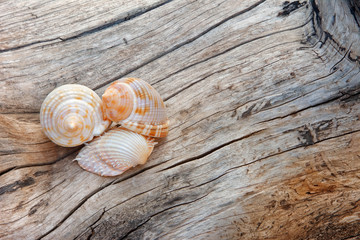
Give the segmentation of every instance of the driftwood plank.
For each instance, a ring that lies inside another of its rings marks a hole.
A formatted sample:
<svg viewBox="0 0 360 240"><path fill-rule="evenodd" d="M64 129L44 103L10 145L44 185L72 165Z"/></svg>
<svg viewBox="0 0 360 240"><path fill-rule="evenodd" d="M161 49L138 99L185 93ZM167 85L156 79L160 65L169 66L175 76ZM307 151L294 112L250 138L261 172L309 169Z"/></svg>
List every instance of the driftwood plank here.
<svg viewBox="0 0 360 240"><path fill-rule="evenodd" d="M360 97L360 47L359 4L355 1L263 1L214 0L210 1L97 1L52 1L34 0L23 2L5 0L0 3L0 232L0 239L352 239L360 236ZM84 171L73 160L80 148L65 148L57 146L48 140L41 130L38 114L43 98L56 87L68 83L78 83L91 87L100 95L112 81L125 76L139 77L151 83L165 99L171 122L170 135L159 142L148 162L115 178L100 177Z"/></svg>

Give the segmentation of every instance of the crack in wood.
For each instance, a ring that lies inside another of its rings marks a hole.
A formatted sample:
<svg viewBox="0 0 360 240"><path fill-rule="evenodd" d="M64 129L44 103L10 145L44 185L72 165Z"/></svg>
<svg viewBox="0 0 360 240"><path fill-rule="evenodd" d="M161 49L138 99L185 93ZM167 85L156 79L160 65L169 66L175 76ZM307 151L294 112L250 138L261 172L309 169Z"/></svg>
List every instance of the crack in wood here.
<svg viewBox="0 0 360 240"><path fill-rule="evenodd" d="M86 232L88 228L91 228L92 233L91 234L89 237L93 235L94 233L94 231L97 226L93 227L96 223L100 221L100 220L106 212L108 212L112 209L125 203L135 198L153 190L159 188L159 186L157 187L155 187L143 192L137 194L115 205L106 209L104 207L103 211L104 210L100 217L86 229L77 236L73 239L75 239L82 235ZM116 184L114 181L111 185Z"/></svg>
<svg viewBox="0 0 360 240"><path fill-rule="evenodd" d="M168 208L162 210L150 216L143 222L137 226L126 233L123 237L119 238L119 240L123 240L129 236L131 234L136 231L141 227L151 220L154 217L165 212L174 208L180 207L181 206L190 204L200 200L204 198L210 194L210 192L194 200L187 202L175 205Z"/></svg>
<svg viewBox="0 0 360 240"><path fill-rule="evenodd" d="M353 1L348 1L350 12L354 19L358 27L360 28L360 22L358 18L360 14L360 9L359 11L360 6L359 2Z"/></svg>
<svg viewBox="0 0 360 240"><path fill-rule="evenodd" d="M336 41L333 35L329 32L324 30L322 26L323 18L322 20L321 13L317 4L316 5L316 0L310 0L310 3L312 7L313 11L312 10L313 15L312 22L313 29L315 34L319 35L320 33L319 42L321 43L320 48L329 40L334 43L337 47L335 48L338 52L340 54L346 50L346 47L342 46L339 42ZM348 50L347 51L351 50L351 45Z"/></svg>
<svg viewBox="0 0 360 240"><path fill-rule="evenodd" d="M279 16L283 17L288 16L294 11L302 7L308 3L305 1L301 3L299 1L295 1L290 3L287 1L285 1L283 5L283 11L279 12L277 16L279 17Z"/></svg>
<svg viewBox="0 0 360 240"><path fill-rule="evenodd" d="M238 64L240 65L235 65L228 68L223 69L213 72L198 80L192 83L173 93L164 99L165 102L172 98L181 93L187 89L191 88L192 86L197 84L198 83L203 81L209 77L210 77L213 75L226 71L230 69L235 68L242 65L243 64ZM277 60L275 61L264 65L249 72L244 73L238 76L241 76L263 69L276 63L280 61L281 60ZM180 72L185 69L188 67L186 67L181 70L177 71ZM215 55L212 57L216 57ZM211 56L209 59L212 58ZM207 96L210 97L211 95ZM221 92L220 90L219 92ZM216 94L215 92L214 94Z"/></svg>
<svg viewBox="0 0 360 240"><path fill-rule="evenodd" d="M137 198L137 197L149 192L154 190L160 187L161 186L157 186L157 187L152 188L143 192L137 194L117 204L107 209L106 211L110 211L110 210L123 204L135 198Z"/></svg>
<svg viewBox="0 0 360 240"><path fill-rule="evenodd" d="M48 193L65 182L65 178L64 180L50 188L51 189L48 189L44 192L29 200L30 201L23 202L23 201L17 206L16 207L4 210L4 211L8 211L18 209L16 208L22 207L26 205L35 200L43 195L47 194Z"/></svg>
<svg viewBox="0 0 360 240"><path fill-rule="evenodd" d="M346 99L353 97L351 96L356 96L358 95L357 91L355 94L347 94L340 91L338 93L323 101L316 104L311 105L307 107L292 112L283 116L280 116L258 122L253 125L255 125L263 123L272 121L274 120L283 119L292 115L295 115L299 113L307 110L313 108L317 107L321 105L325 105L329 103L333 102L337 100L343 100L343 97L346 96Z"/></svg>
<svg viewBox="0 0 360 240"><path fill-rule="evenodd" d="M123 178L120 178L114 181L113 184L118 184L125 181L138 175L148 170L156 167L165 163L166 162L161 162L147 167L145 167L138 171Z"/></svg>
<svg viewBox="0 0 360 240"><path fill-rule="evenodd" d="M177 44L168 50L161 53L150 59L120 75L116 76L113 78L93 88L93 90L96 90L107 85L112 82L125 76L133 72L166 55L180 48L193 42L199 38L205 35L219 26L236 17L249 11L250 11L266 1L267 0L262 0L258 2L257 2L249 7L238 12L226 18L211 26L202 32L195 36L185 41L178 44Z"/></svg>
<svg viewBox="0 0 360 240"><path fill-rule="evenodd" d="M104 206L103 211L102 213L97 220L92 224L88 227L91 229L91 233L88 237L87 240L90 240L93 236L95 232L94 233L94 228L93 226L98 222L101 220L105 213L106 211Z"/></svg>
<svg viewBox="0 0 360 240"><path fill-rule="evenodd" d="M0 53L9 52L9 51L13 51L34 45L44 43L52 42L58 40L60 40L60 42L69 41L71 40L80 38L91 34L99 32L112 27L133 19L153 10L173 1L174 0L165 0L167 1L159 2L161 3L148 8L142 9L141 9L133 14L119 19L116 19L110 22L93 28L70 37L64 38L62 37L58 37L50 39L37 41L19 46L6 49L0 49ZM59 42L54 42L57 43Z"/></svg>
<svg viewBox="0 0 360 240"><path fill-rule="evenodd" d="M83 205L86 201L99 192L105 188L109 186L115 182L115 180L112 181L97 189L96 189L87 195L73 208L59 221L55 226L44 234L40 236L37 240L43 239L45 237L55 230L65 222L73 213Z"/></svg>
<svg viewBox="0 0 360 240"><path fill-rule="evenodd" d="M351 49L352 43L351 43L348 49L340 60L333 65L329 70L331 72L337 71L338 69L336 66L340 64L346 57L347 56L348 56Z"/></svg>
<svg viewBox="0 0 360 240"><path fill-rule="evenodd" d="M258 134L267 129L261 129L257 131L256 131L241 137L227 142L222 144L203 153L196 156L185 159L174 164L170 166L165 168L158 171L156 172L162 172L176 167L189 162L203 158L210 154L215 152L223 148L236 142L240 141Z"/></svg>
<svg viewBox="0 0 360 240"><path fill-rule="evenodd" d="M35 167L51 165L56 163L70 156L76 152L80 150L80 147L76 147L76 148L63 156L51 162L46 163L42 163L28 164L16 166L6 169L0 172L0 176L1 176L10 172L16 170L24 168Z"/></svg>
<svg viewBox="0 0 360 240"><path fill-rule="evenodd" d="M243 167L250 165L263 160L266 159L279 155L290 152L299 148L307 147L308 145L305 146L301 144L300 144L285 150L284 150L281 152L275 153L255 160L238 166L233 167L227 170L227 171ZM360 128L359 130L350 131L346 133L341 134L336 136L331 137L320 140L315 141L312 145L333 139L346 136L349 135L359 132L360 132Z"/></svg>
<svg viewBox="0 0 360 240"><path fill-rule="evenodd" d="M159 80L152 84L157 84L162 81L185 70L207 61L227 53L237 48L252 42L255 41L284 32L296 30L305 26L310 22L311 22L311 18L308 20L303 24L296 27L281 30L277 31L264 35L247 40L231 47L221 52L211 56L207 58L205 58L200 61L196 62L176 71Z"/></svg>

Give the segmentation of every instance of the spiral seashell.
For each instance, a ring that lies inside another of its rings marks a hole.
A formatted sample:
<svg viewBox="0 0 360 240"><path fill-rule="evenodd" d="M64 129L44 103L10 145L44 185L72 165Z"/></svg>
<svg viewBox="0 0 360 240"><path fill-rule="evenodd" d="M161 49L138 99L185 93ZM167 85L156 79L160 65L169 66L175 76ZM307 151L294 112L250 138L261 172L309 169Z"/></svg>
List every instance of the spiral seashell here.
<svg viewBox="0 0 360 240"><path fill-rule="evenodd" d="M167 137L169 121L166 114L166 108L158 92L151 86L143 80L134 78L125 78L114 82L108 87L102 97L103 103L103 111L107 118L122 125L122 126L145 136L158 137Z"/></svg>
<svg viewBox="0 0 360 240"><path fill-rule="evenodd" d="M66 147L71 147L80 145L85 142L92 140L94 136L98 136L104 132L110 125L111 121L104 118L102 111L102 102L99 96L89 88L76 84L67 84L55 89L47 96L42 104L40 112L40 122L45 133L50 140L59 145Z"/></svg>
<svg viewBox="0 0 360 240"><path fill-rule="evenodd" d="M146 137L123 128L115 128L110 130L100 137L95 139L84 147L79 153L75 159L82 168L90 172L103 176L114 176L122 174L126 170L139 164L144 164L147 160L152 151L155 144L154 139L150 137Z"/></svg>

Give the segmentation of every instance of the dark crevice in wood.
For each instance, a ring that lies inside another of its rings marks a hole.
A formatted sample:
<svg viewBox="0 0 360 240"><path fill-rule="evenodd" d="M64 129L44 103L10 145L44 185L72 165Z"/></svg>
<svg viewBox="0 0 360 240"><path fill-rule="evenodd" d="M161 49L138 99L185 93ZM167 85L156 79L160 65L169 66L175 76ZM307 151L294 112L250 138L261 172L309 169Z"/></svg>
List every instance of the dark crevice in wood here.
<svg viewBox="0 0 360 240"><path fill-rule="evenodd" d="M241 65L241 64L239 65L235 65L231 67L217 71L213 72L198 80L184 87L176 92L165 98L164 99L165 102L179 94L189 88L198 83L203 81L209 77L210 77L215 74L220 73L224 71L226 71L230 69L235 68ZM275 61L264 65L260 67L249 72L244 73L240 75L239 76L239 77L265 68L274 64L280 61L281 60L277 60ZM206 96L208 97L223 91L220 91L213 94ZM174 128L176 128L175 126Z"/></svg>
<svg viewBox="0 0 360 240"><path fill-rule="evenodd" d="M279 155L301 148L309 146L310 145L306 145L300 144L295 146L277 153L271 154L269 155L255 160L238 166L233 167L227 170L226 171L221 177L232 171L232 170L247 166L263 160ZM359 132L360 132L360 130L355 130L353 131L352 131L335 136L331 137L325 138L321 140L316 141L311 144L312 145L333 139L342 137L353 134Z"/></svg>
<svg viewBox="0 0 360 240"><path fill-rule="evenodd" d="M338 70L338 68L336 66L340 64L346 57L347 56L348 56L351 49L352 43L351 44L346 52L341 59L337 62L330 68L330 72L333 72Z"/></svg>
<svg viewBox="0 0 360 240"><path fill-rule="evenodd" d="M20 169L24 168L35 167L51 165L56 163L70 156L76 152L80 150L80 147L76 147L75 149L70 152L59 158L54 161L46 163L42 163L30 164L23 165L12 167L8 169L6 169L0 172L0 176L1 176L11 171Z"/></svg>
<svg viewBox="0 0 360 240"><path fill-rule="evenodd" d="M97 27L68 38L64 38L63 41L65 41L75 39L88 35L99 32L112 27L116 25L118 25L122 23L133 19L146 13L163 6L168 3L172 2L174 0L166 0L154 6L150 7L146 9L142 9L139 11L131 15L126 16L128 17L118 19L113 21Z"/></svg>
<svg viewBox="0 0 360 240"><path fill-rule="evenodd" d="M63 219L58 222L54 227L44 234L37 238L39 240L45 237L55 230L65 222L73 213L83 205L86 201L99 192L112 184L116 180L112 180L114 181L108 183L103 186L96 189L87 195L73 208L67 213Z"/></svg>
<svg viewBox="0 0 360 240"><path fill-rule="evenodd" d="M224 69L223 69L216 71L213 72L196 81L191 83L188 85L175 92L169 96L163 99L165 102L182 92L185 91L185 90L190 88L200 82L201 82L209 77L211 77L211 76L225 71L231 68L232 67Z"/></svg>
<svg viewBox="0 0 360 240"><path fill-rule="evenodd" d="M232 170L226 170L225 172L216 177L212 179L202 183L195 186L192 186L188 188L191 189L197 188L210 183L215 181L221 178L230 172Z"/></svg>
<svg viewBox="0 0 360 240"><path fill-rule="evenodd" d="M94 231L94 225L101 220L104 215L106 211L104 207L103 210L103 212L102 213L96 221L89 226L90 230L91 228L91 233L88 237L87 240L90 240L93 236L95 232Z"/></svg>
<svg viewBox="0 0 360 240"><path fill-rule="evenodd" d="M279 17L279 16L283 17L288 16L294 11L304 6L307 2L305 1L301 3L298 1L291 2L285 1L283 5L283 10L280 12L279 12L277 16Z"/></svg>
<svg viewBox="0 0 360 240"><path fill-rule="evenodd" d="M235 109L233 109L226 111L220 112L216 112L199 120L191 125L186 127L185 129L190 127L203 120L217 114L220 114L234 111L240 107L245 105L249 103L248 101ZM260 67L245 73L239 75L239 77L259 70L272 65L273 64L278 62L281 60L276 60L276 61L266 64ZM256 54L260 54L264 51L274 48L274 47L290 43L295 43L298 41L291 41L293 42L288 42L281 44L277 44L268 48L262 50L256 53ZM216 72L215 73L218 73L224 71L241 66L241 64L237 64L239 65L234 65L230 67L220 70ZM165 78L163 80L175 74L188 68L189 67L186 67L174 73L169 75ZM173 130L185 124L185 122L170 128L170 130ZM214 73L212 73L195 82L196 83L201 81L214 74ZM223 88L223 90L213 93L207 96L208 97L219 93L225 90ZM176 140L178 138L174 138L166 143ZM251 100L254 101L258 100L261 98L256 98L258 99ZM245 59L249 56L245 56L244 59ZM169 116L170 119L174 116ZM194 84L192 82L191 86ZM190 87L190 86L185 87L187 88ZM182 91L185 90L184 88ZM169 99L169 96L168 98L165 99Z"/></svg>
<svg viewBox="0 0 360 240"><path fill-rule="evenodd" d="M185 9L193 4L193 2L189 1L183 5L175 10L168 12L166 12L166 14L161 16L158 20L159 20L175 12L175 11L179 11L180 12L184 9ZM153 35L150 33L152 33L158 29L151 29L150 31L144 32L144 33L140 35L135 37L136 38L131 39L132 41L138 39L142 39L142 38L147 36L148 35ZM163 26L166 26L163 31L165 31L172 28L178 24L178 22L176 22L171 25L172 26L167 26L166 24ZM214 7L209 10L204 11L207 12L215 8L219 7L223 2L221 3L219 3L218 6Z"/></svg>
<svg viewBox="0 0 360 240"><path fill-rule="evenodd" d="M127 180L136 176L148 170L156 167L165 163L166 162L162 162L155 164L151 166L143 168L141 170L127 176L123 178L117 179L117 180L113 182L113 184L117 184Z"/></svg>
<svg viewBox="0 0 360 240"><path fill-rule="evenodd" d="M200 122L204 120L209 119L213 116L219 114L221 114L225 113L221 111L217 111L209 115L205 116L197 121L189 125L182 129L182 131L183 131L191 127L192 127ZM169 130L172 130L178 128L187 123L185 122L180 123L182 124L177 125L174 127ZM167 142L168 143L177 139L182 136L180 136Z"/></svg>
<svg viewBox="0 0 360 240"><path fill-rule="evenodd" d="M354 130L356 131L351 131L346 133L335 136L320 140L316 141L312 141L312 143L306 144L307 145L301 144L288 149L281 152L275 153L255 160L238 166L232 167L228 169L223 173L216 177L210 180L195 186L186 186L179 189L188 188L192 189L195 188L202 186L219 179L236 169L248 166L260 161L285 153L290 152L297 149L305 147L309 145L312 145L326 141L337 138L352 134L358 132L360 132L360 130ZM166 169L162 169L164 170L159 170L161 171L168 170Z"/></svg>
<svg viewBox="0 0 360 240"><path fill-rule="evenodd" d="M358 27L360 28L360 27L359 18L358 20L360 13L360 8L359 10L360 5L360 2L357 0L348 0L349 8L350 8L350 12L354 19Z"/></svg>
<svg viewBox="0 0 360 240"><path fill-rule="evenodd" d="M322 24L323 20L321 16L321 12L317 4L316 5L316 0L310 0L310 3L312 7L313 11L313 16L312 20L314 33L319 36L319 42L321 43L320 48L329 40L335 44L336 46L337 51L341 54L345 51L349 53L352 45L351 43L350 47L343 46L334 38L333 33L328 32L330 31L325 31L322 26ZM351 8L349 3L349 8L351 13ZM350 56L350 53L346 55ZM360 61L358 59L358 58L356 60Z"/></svg>
<svg viewBox="0 0 360 240"><path fill-rule="evenodd" d="M156 166L158 165L155 165L138 172L132 175L120 180L116 179L97 189L93 191L89 194L83 198L83 200L79 203L72 209L71 210L55 227L37 239L42 239L62 225L68 218L88 200L93 196L107 187L111 185L116 184L130 178L143 172L147 170ZM153 190L158 187L154 187L156 188L153 188L144 192L138 194L106 210L105 212L109 211L111 209L136 197L145 193Z"/></svg>
<svg viewBox="0 0 360 240"><path fill-rule="evenodd" d="M349 240L349 239L353 240L360 239L360 235L360 234L356 234L358 235L351 235L345 238L340 239L343 240ZM359 238L357 238L358 236Z"/></svg>
<svg viewBox="0 0 360 240"><path fill-rule="evenodd" d="M303 27L307 25L311 20L310 18L308 21L301 25L296 27L282 30L274 32L264 35L251 39L247 40L229 48L224 51L221 52L207 58L205 58L200 61L194 63L176 71L177 72L172 73L169 75L161 79L154 83L153 84L153 85L158 83L164 80L169 78L171 76L179 73L185 70L195 66L199 64L203 63L209 60L217 57L227 53L237 48L249 43L271 36L281 33L289 31L292 31ZM166 99L169 99L174 96L171 96ZM175 94L177 94L182 91L180 91Z"/></svg>
<svg viewBox="0 0 360 240"><path fill-rule="evenodd" d="M93 90L96 90L107 85L112 82L125 76L133 72L166 55L184 46L193 42L199 38L202 37L211 31L230 20L243 14L255 8L267 0L262 0L247 8L240 11L226 18L211 26L204 31L193 37L185 41L174 46L168 50L159 54L145 62L131 69L126 72L111 79L93 88Z"/></svg>
<svg viewBox="0 0 360 240"><path fill-rule="evenodd" d="M173 1L174 0L166 0L154 6L148 8L142 9L135 13L110 22L96 27L73 36L67 38L59 37L54 38L45 40L37 41L19 46L6 49L1 49L0 52L1 53L12 51L13 51L27 47L38 44L44 43L48 43L56 40L65 41L69 41L71 40L80 38L91 34L99 32L112 27L133 19L146 13L162 6Z"/></svg>
<svg viewBox="0 0 360 240"><path fill-rule="evenodd" d="M312 24L314 32L314 33L318 33L318 31L316 27L321 27L322 20L320 15L320 11L316 3L315 4L315 0L310 0L310 3L312 7L313 12L312 10L313 15L312 22L314 24ZM323 31L320 31L320 35L322 35Z"/></svg>
<svg viewBox="0 0 360 240"><path fill-rule="evenodd" d="M131 200L135 198L153 190L159 187L155 187L148 190L137 194L115 205L111 207L106 209L104 208L103 212L99 218L93 223L87 228L89 228L91 229L91 233L88 238L93 236L95 232L95 229L97 226L94 227L95 224L100 221L104 214L114 208ZM79 234L79 235L74 238L75 239L84 234L87 230L86 228L84 231ZM114 184L115 184L115 182L111 183Z"/></svg>
<svg viewBox="0 0 360 240"><path fill-rule="evenodd" d="M48 189L44 192L29 200L23 203L21 203L21 207L22 207L33 201L38 198L48 193L65 182L66 181L65 179L59 183ZM14 210L20 206L18 206L14 208L7 209L4 211L13 210Z"/></svg>
<svg viewBox="0 0 360 240"><path fill-rule="evenodd" d="M57 37L55 38L44 40L37 41L22 45L19 46L6 49L2 49L0 50L0 54L3 53L7 52L14 51L24 48L34 45L39 44L52 42L58 40L62 41L61 40L61 38Z"/></svg>
<svg viewBox="0 0 360 240"><path fill-rule="evenodd" d="M192 161L197 160L206 156L223 148L234 143L245 139L255 135L259 133L264 131L266 129L262 129L257 131L256 131L241 137L222 144L218 146L203 153L193 157L185 159L168 167L165 168L158 171L156 172L162 172L173 168L178 166Z"/></svg>
<svg viewBox="0 0 360 240"><path fill-rule="evenodd" d="M28 109L24 109L24 112L0 112L0 114L5 115L13 115L11 114L16 115L32 114L38 114L41 112L39 111L31 111L27 112L26 110Z"/></svg>
<svg viewBox="0 0 360 240"><path fill-rule="evenodd" d="M127 202L137 197L149 192L154 190L160 187L158 186L153 188L152 188L143 192L137 194L117 204L107 209L106 211L109 211L114 208Z"/></svg>
<svg viewBox="0 0 360 240"><path fill-rule="evenodd" d="M148 222L154 217L165 212L174 208L180 207L181 206L190 204L200 200L204 198L210 194L208 193L194 200L187 202L175 205L168 208L162 210L148 217L145 221L138 225L134 228L132 229L123 236L124 237L119 238L119 240L123 240L125 239L131 234L137 230Z"/></svg>
<svg viewBox="0 0 360 240"><path fill-rule="evenodd" d="M323 101L318 103L298 110L290 113L283 116L280 116L269 119L255 123L255 125L258 124L268 122L279 119L283 119L292 115L294 115L309 109L313 108L333 102L337 100L345 100L353 97L358 95L360 91L360 88L354 88L356 89L351 89L346 92L342 92L340 91L336 94Z"/></svg>
<svg viewBox="0 0 360 240"><path fill-rule="evenodd" d="M4 170L0 172L0 177L5 174L17 168L16 167L16 166L9 168Z"/></svg>

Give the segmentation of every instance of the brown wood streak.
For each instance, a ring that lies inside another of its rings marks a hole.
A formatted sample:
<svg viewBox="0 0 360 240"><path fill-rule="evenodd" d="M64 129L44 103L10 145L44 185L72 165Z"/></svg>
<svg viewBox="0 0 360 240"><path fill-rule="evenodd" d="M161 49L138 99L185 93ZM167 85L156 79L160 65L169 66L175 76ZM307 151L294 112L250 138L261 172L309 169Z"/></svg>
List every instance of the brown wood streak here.
<svg viewBox="0 0 360 240"><path fill-rule="evenodd" d="M360 235L360 152L358 147L360 142L359 23L359 5L349 0L328 2L323 0L298 1L262 0L243 1L233 0L196 1L192 0L109 1L106 6L101 2L91 3L87 0L58 2L35 0L20 4L6 0L0 4L0 20L3 33L0 38L0 207L0 239L302 239L351 239ZM73 160L79 148L62 148L49 141L41 130L38 113L42 99L55 87L71 82L87 85L101 94L112 81L130 75L150 81L166 101L171 122L170 134L158 144L145 166L139 166L115 178L104 178L82 171Z"/></svg>

